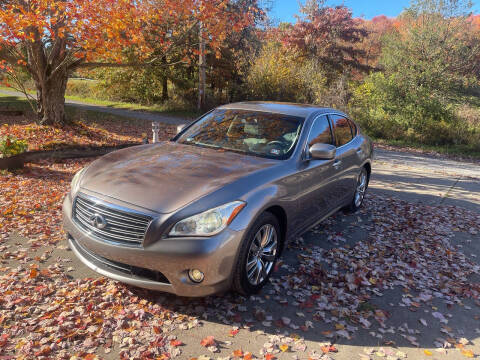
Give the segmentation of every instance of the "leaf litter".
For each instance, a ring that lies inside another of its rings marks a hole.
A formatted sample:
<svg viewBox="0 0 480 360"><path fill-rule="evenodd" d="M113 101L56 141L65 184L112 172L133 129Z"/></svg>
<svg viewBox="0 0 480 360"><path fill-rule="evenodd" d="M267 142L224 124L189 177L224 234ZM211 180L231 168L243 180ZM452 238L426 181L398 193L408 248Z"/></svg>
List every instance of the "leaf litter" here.
<svg viewBox="0 0 480 360"><path fill-rule="evenodd" d="M193 329L202 325L202 320L213 320L232 326L224 335L234 341L219 342L238 358L242 358L234 340L243 331L256 331L258 336L267 336L262 349L242 349L242 356L249 358L272 358L284 353L299 358L324 359L339 350L334 343L354 338L363 328L381 342L388 335L398 334L413 346L419 346L418 337L422 330L409 328L407 324L396 327L389 325L390 311L369 305L370 300L398 287L405 292L396 305L415 311L425 307L432 308L433 301L440 301L450 306L461 304L464 298L479 301L480 285L468 281L468 275L479 273L480 268L449 242L455 232L479 232L480 215L452 206L431 207L368 194L362 214L370 217L370 221L358 221L350 226L364 229L369 236L350 245L346 234L334 230L334 225L342 215L327 220L311 232L313 236L325 239L330 245L320 241L312 246L299 237L289 248L297 254L298 264L280 263L278 271L264 291L248 300L233 294L196 300L187 300L135 289L107 279L71 279L67 274L72 270L65 259L55 259L48 267L43 264L50 254L46 246L65 246L61 229L61 201L75 172L87 164L88 160L73 160L59 163L47 162L28 166L19 173L0 173L0 225L0 355L23 357L52 357L69 359L73 354L81 358L91 357L102 349L107 353L116 348L121 358L181 358L185 339L178 339L171 333ZM451 330L449 315L436 310L430 313L431 318L419 318L418 324L427 329L430 325L441 326L444 337L435 340L436 352L458 351L465 357L474 356L468 340ZM326 341L310 349L305 342L305 332L317 331L316 324L327 324L332 328L321 332ZM383 355L387 358L405 358L405 354L389 347L378 347L361 354L360 358ZM268 300L296 308L291 317L271 311L262 305ZM211 355L221 350L215 337L206 337L201 343ZM29 244L13 245L7 241L12 231L30 239ZM279 334L271 335L265 333L270 328ZM16 260L15 266L9 266L11 260Z"/></svg>

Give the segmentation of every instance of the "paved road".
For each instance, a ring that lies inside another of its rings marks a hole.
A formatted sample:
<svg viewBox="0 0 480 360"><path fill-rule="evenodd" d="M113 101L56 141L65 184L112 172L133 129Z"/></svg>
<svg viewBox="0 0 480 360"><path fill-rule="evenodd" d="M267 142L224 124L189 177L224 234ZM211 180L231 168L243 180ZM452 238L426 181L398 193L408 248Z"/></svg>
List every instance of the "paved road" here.
<svg viewBox="0 0 480 360"><path fill-rule="evenodd" d="M437 205L441 204L462 206L480 213L480 163L464 162L438 158L426 155L390 151L377 149L375 153L375 157L371 188L376 193L386 195L393 195L412 202L421 202L431 205Z"/></svg>
<svg viewBox="0 0 480 360"><path fill-rule="evenodd" d="M97 111L115 115L124 117L135 118L143 120L152 121L156 121L161 122L172 125L182 125L189 122L191 120L186 120L181 118L154 113L150 112L136 111L116 108L108 106L95 105L73 100L68 100L68 98L65 102L68 106L72 106L79 109L83 110L92 111ZM19 92L0 89L0 93L13 96L22 97L25 95Z"/></svg>

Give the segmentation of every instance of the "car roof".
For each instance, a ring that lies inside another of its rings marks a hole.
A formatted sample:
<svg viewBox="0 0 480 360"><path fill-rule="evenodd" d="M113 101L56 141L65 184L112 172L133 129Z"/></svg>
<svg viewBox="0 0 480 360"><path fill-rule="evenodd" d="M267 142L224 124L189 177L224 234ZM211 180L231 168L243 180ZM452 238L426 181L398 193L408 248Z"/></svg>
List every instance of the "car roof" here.
<svg viewBox="0 0 480 360"><path fill-rule="evenodd" d="M310 115L315 114L328 113L333 112L345 115L340 111L331 108L327 108L315 105L293 103L281 102L270 102L251 101L247 102L241 102L224 105L219 107L219 109L229 109L255 111L281 114L305 118L306 120Z"/></svg>

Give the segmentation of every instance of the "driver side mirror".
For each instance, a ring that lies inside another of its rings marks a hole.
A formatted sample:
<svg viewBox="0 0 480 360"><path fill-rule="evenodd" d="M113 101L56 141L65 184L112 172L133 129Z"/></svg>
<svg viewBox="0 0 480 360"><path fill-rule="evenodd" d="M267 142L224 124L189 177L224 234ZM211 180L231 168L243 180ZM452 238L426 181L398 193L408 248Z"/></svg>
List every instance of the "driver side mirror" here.
<svg viewBox="0 0 480 360"><path fill-rule="evenodd" d="M323 144L317 143L313 145L312 145L309 150L310 152L311 158L317 160L331 160L335 158L336 154L336 147L330 144Z"/></svg>

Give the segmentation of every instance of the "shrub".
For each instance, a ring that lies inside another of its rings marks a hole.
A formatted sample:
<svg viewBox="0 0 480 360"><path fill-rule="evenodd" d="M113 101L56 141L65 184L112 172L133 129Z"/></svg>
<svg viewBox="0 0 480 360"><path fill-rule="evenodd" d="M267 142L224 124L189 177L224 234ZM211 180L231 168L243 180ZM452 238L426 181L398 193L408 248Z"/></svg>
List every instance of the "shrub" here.
<svg viewBox="0 0 480 360"><path fill-rule="evenodd" d="M351 111L365 129L374 137L395 140L404 140L434 145L454 144L459 142L458 131L462 124L455 115L454 106L433 91L420 87L413 87L404 83L399 75L395 74L386 77L383 73L374 73L366 78L353 92L353 97L349 107Z"/></svg>
<svg viewBox="0 0 480 360"><path fill-rule="evenodd" d="M102 92L98 84L98 81L94 80L80 79L70 79L67 84L66 95L69 96L76 96L84 98L96 98L104 100L107 100L105 96L102 96Z"/></svg>
<svg viewBox="0 0 480 360"><path fill-rule="evenodd" d="M303 60L299 58L294 54L289 52L278 43L271 42L266 44L258 56L252 62L250 70L246 80L246 92L251 99L260 100L285 101L316 103L320 102L325 91L325 86L326 80L320 67L314 60Z"/></svg>
<svg viewBox="0 0 480 360"><path fill-rule="evenodd" d="M24 152L28 149L28 143L24 140L19 140L16 138L9 135L0 139L0 156L2 158L16 155L20 154Z"/></svg>

